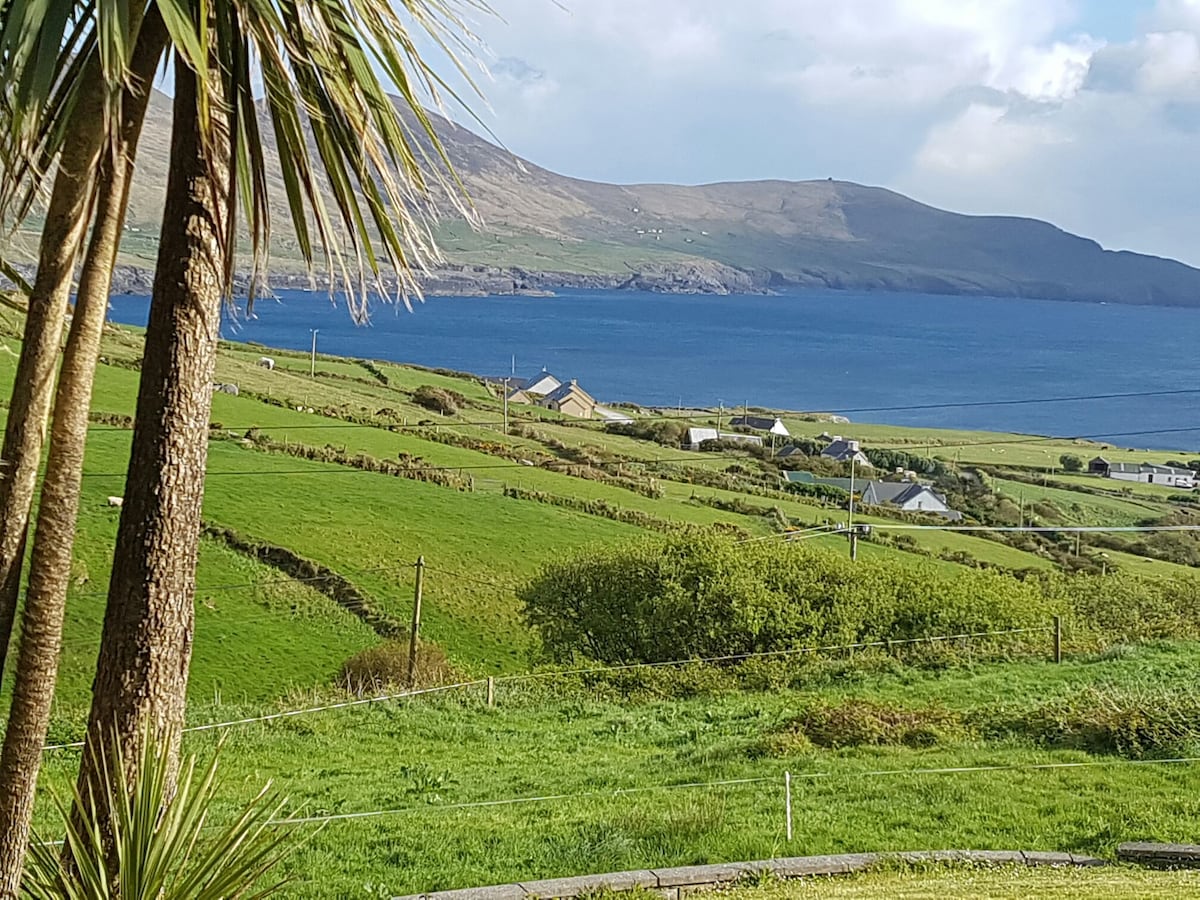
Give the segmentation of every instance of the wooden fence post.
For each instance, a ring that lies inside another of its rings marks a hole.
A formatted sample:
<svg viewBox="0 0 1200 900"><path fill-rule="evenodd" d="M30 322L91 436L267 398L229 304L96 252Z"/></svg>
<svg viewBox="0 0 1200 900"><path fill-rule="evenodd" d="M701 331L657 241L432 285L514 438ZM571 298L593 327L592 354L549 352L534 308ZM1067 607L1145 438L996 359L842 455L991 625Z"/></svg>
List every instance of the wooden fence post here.
<svg viewBox="0 0 1200 900"><path fill-rule="evenodd" d="M785 771L785 806L786 840L792 842L793 832L792 807L791 780L790 771Z"/></svg>
<svg viewBox="0 0 1200 900"><path fill-rule="evenodd" d="M415 688L416 668L421 611L423 583L423 573L425 564L423 556L419 556L415 566L415 585L412 624L410 638L408 665L408 683L410 689Z"/></svg>
<svg viewBox="0 0 1200 900"><path fill-rule="evenodd" d="M495 681L493 676L488 676L486 684L486 703L489 708L493 708L495 705Z"/></svg>
<svg viewBox="0 0 1200 900"><path fill-rule="evenodd" d="M1055 663L1062 663L1062 617L1059 615L1054 615L1054 632L1053 645L1054 659Z"/></svg>

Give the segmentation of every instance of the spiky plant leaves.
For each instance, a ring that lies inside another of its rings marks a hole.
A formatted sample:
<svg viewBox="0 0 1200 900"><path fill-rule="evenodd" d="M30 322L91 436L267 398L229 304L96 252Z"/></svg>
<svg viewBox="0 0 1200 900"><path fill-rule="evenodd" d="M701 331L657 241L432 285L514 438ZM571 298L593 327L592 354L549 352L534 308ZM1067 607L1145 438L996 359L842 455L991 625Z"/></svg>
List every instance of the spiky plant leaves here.
<svg viewBox="0 0 1200 900"><path fill-rule="evenodd" d="M297 843L294 829L276 823L286 803L265 787L227 821L214 822L211 813L219 791L218 752L206 766L190 756L173 782L167 741L150 738L142 742L143 752L135 768L118 758L112 766L96 766L104 775L101 789L87 797L75 794L76 816L72 818L70 805L55 799L66 830L65 847L36 839L30 847L22 890L29 900L225 900L256 900L275 894L286 882L271 873ZM111 846L102 824L110 822Z"/></svg>

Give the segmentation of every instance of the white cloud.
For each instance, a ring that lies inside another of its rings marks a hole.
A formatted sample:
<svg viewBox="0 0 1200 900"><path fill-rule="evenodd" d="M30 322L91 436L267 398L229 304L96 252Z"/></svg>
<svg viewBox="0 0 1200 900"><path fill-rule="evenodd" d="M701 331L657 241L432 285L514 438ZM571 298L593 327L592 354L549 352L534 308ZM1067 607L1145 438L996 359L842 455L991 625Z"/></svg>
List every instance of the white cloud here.
<svg viewBox="0 0 1200 900"><path fill-rule="evenodd" d="M1027 160L1051 145L1069 143L1071 139L1051 121L1041 117L1018 118L1007 115L1005 107L981 103L972 103L954 120L934 127L916 158L916 166L924 170L974 178L990 177Z"/></svg>
<svg viewBox="0 0 1200 900"><path fill-rule="evenodd" d="M508 24L482 22L481 31L494 53L487 93L495 112L488 123L510 148L537 163L573 175L619 181L706 181L761 177L839 177L901 189L925 201L964 211L1037 215L1111 245L1181 256L1200 264L1200 249L1189 243L1200 193L1193 174L1195 137L1200 130L1200 0L1160 0L1142 17L1130 6L1120 34L1086 33L1080 23L1118 18L1106 0L652 0L492 0Z"/></svg>

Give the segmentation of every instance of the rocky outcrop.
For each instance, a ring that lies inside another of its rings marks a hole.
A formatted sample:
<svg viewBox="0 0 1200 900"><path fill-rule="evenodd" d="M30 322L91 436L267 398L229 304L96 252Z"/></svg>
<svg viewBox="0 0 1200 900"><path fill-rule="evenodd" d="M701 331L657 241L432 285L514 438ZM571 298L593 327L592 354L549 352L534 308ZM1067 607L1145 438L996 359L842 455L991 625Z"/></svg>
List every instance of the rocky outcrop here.
<svg viewBox="0 0 1200 900"><path fill-rule="evenodd" d="M698 260L675 265L653 264L621 274L593 274L476 266L460 266L437 269L419 277L420 288L428 295L453 296L478 296L501 295L548 296L561 289L606 290L625 290L675 294L706 294L715 295L771 293L771 274L750 272L714 261ZM153 270L119 265L113 275L112 294L149 295L153 287ZM285 272L271 274L267 286L272 290L318 290L326 283L321 275L311 277L304 273ZM243 296L249 289L248 275L239 275L235 282L235 292ZM33 266L22 266L17 269L26 280L33 280ZM395 278L385 276L382 283L391 290L397 286Z"/></svg>

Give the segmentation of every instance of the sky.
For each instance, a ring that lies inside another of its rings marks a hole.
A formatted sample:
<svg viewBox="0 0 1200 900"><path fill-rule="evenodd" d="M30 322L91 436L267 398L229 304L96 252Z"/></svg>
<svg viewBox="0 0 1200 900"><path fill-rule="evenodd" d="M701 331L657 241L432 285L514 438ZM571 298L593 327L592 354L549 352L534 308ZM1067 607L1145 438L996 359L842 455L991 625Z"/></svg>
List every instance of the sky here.
<svg viewBox="0 0 1200 900"><path fill-rule="evenodd" d="M487 102L473 104L490 131L512 152L562 174L604 181L695 183L763 178L802 179L830 177L891 188L935 206L968 213L1032 216L1097 240L1107 247L1200 261L1200 0L533 0L489 0L498 16L472 18L482 46L480 86Z"/></svg>

